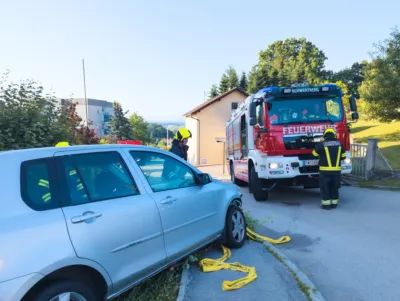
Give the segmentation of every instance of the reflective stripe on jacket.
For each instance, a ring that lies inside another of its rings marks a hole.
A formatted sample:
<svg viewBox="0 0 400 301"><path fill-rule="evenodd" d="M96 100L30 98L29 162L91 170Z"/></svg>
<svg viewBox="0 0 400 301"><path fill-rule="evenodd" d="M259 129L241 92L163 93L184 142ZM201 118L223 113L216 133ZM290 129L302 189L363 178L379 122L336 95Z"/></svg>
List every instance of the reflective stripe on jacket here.
<svg viewBox="0 0 400 301"><path fill-rule="evenodd" d="M42 195L42 199L45 203L51 200L51 196L49 184L49 181L42 179L40 179L38 183L39 186L46 188L45 190L46 192Z"/></svg>
<svg viewBox="0 0 400 301"><path fill-rule="evenodd" d="M346 153L345 149L341 143L335 139L328 139L325 141L317 144L315 148L312 153L315 157L319 157L319 167L320 171L341 171L341 160L346 159Z"/></svg>

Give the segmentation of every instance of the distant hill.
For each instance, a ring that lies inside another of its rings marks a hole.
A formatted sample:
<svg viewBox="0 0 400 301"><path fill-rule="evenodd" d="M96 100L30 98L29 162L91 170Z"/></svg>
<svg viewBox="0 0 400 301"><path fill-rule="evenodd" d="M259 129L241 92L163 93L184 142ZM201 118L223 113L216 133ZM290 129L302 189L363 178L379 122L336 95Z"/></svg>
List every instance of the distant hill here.
<svg viewBox="0 0 400 301"><path fill-rule="evenodd" d="M165 126L169 125L168 126L178 127L182 127L186 124L184 122L170 121L164 121L162 122L153 122L156 123L163 125L161 126Z"/></svg>

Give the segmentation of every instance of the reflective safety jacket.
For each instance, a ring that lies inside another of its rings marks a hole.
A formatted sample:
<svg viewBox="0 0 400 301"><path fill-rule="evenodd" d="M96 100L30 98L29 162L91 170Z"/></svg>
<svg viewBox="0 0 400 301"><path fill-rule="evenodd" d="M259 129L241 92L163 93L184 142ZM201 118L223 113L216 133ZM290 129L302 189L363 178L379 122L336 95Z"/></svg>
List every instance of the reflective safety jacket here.
<svg viewBox="0 0 400 301"><path fill-rule="evenodd" d="M44 192L42 196L42 198L43 202L47 203L47 202L51 201L51 196L49 184L49 181L42 179L40 179L38 183L39 186L44 187Z"/></svg>
<svg viewBox="0 0 400 301"><path fill-rule="evenodd" d="M73 187L70 187L75 197L82 198L86 198L87 196L85 192L84 187L82 183L77 174L75 169L71 169L69 172L69 180ZM47 203L47 202L51 201L51 196L49 182L48 180L40 179L38 183L39 186L44 187L43 192L42 198L43 202ZM73 189L76 188L76 190Z"/></svg>
<svg viewBox="0 0 400 301"><path fill-rule="evenodd" d="M315 157L319 157L319 167L320 171L341 171L341 160L346 159L346 153L345 149L341 143L335 139L328 139L323 142L318 143L312 153Z"/></svg>

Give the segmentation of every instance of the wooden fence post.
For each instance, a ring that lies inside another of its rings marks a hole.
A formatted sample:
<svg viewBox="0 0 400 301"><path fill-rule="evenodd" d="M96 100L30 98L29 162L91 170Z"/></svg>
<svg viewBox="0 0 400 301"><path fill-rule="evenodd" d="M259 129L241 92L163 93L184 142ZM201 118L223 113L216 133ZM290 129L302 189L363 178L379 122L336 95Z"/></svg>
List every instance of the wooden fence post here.
<svg viewBox="0 0 400 301"><path fill-rule="evenodd" d="M371 179L374 175L375 163L377 150L378 144L378 140L376 139L369 138L368 141L366 157L366 166L365 179L367 180Z"/></svg>

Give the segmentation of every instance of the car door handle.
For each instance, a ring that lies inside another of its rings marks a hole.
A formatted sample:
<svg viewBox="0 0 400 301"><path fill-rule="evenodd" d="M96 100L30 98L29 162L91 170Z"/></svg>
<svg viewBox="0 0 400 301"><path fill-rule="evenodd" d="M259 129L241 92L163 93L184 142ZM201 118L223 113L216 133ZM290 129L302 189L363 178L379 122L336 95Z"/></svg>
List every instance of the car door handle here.
<svg viewBox="0 0 400 301"><path fill-rule="evenodd" d="M102 213L88 212L86 212L82 214L83 215L73 217L71 218L71 222L74 223L80 223L90 219L97 218L102 216Z"/></svg>
<svg viewBox="0 0 400 301"><path fill-rule="evenodd" d="M161 204L167 204L177 201L177 198L176 198L169 196L167 197L159 202L161 202Z"/></svg>

